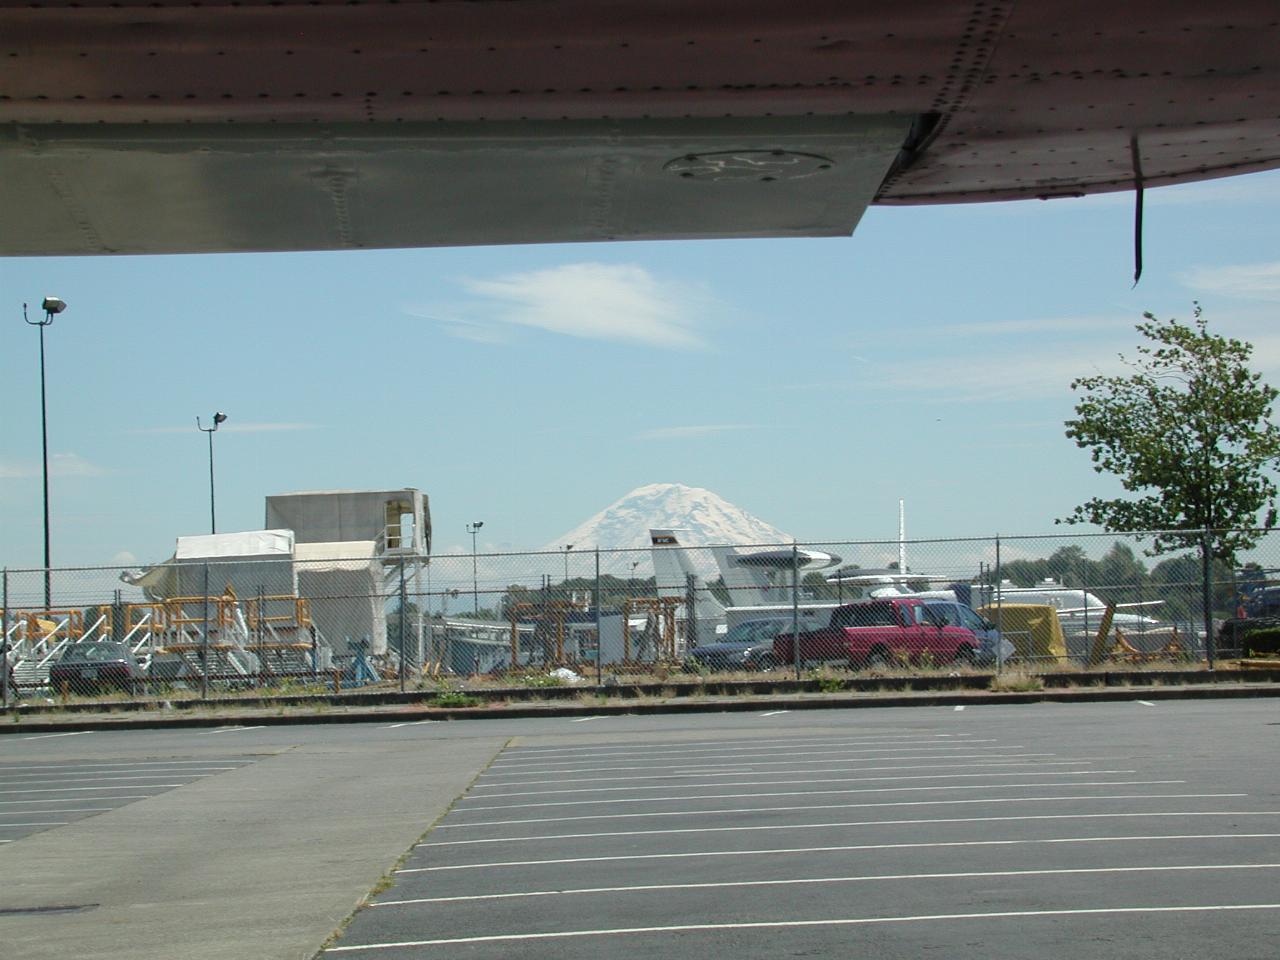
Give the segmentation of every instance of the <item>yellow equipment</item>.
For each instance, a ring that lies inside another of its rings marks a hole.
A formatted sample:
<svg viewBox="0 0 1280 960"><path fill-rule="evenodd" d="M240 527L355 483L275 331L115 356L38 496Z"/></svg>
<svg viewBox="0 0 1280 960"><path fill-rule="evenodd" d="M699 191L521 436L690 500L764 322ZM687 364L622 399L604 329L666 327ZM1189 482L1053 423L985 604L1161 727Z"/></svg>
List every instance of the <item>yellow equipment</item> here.
<svg viewBox="0 0 1280 960"><path fill-rule="evenodd" d="M1067 656L1066 644L1056 607L1044 604L1002 603L998 605L987 605L977 610L981 615L996 623L1001 635L1014 644L1016 658L1022 660L1047 660L1064 661Z"/></svg>

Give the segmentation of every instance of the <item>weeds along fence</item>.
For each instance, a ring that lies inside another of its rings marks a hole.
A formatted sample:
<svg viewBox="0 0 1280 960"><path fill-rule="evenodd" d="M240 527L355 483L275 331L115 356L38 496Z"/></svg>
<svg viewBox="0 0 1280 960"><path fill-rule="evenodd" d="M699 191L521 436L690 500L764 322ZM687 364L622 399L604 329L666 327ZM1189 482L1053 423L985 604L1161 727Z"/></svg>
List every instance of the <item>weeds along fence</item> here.
<svg viewBox="0 0 1280 960"><path fill-rule="evenodd" d="M340 689L373 684L420 685L440 678L525 673L527 678L565 669L590 680L687 664L696 670L810 669L817 663L781 664L769 657L773 634L824 625L834 607L894 592L936 600L940 619L971 615L954 611L963 602L991 628L990 667L1002 668L1006 657L1036 666L1114 659L1164 658L1201 662L1237 655L1247 633L1237 626L1280 611L1280 540L1268 533L1234 563L1204 559L1201 533L1184 534L1186 549L1154 559L1143 551L1154 536L1091 535L703 546L681 544L677 530L644 549L595 550L575 545L537 553L418 555L402 553L344 555L344 545L300 545L294 553L229 557L178 557L141 569L102 567L3 570L3 701L26 697L198 697L244 690ZM1022 608L1053 606L1058 628L1050 631ZM892 651L904 667L942 666L907 649Z"/></svg>

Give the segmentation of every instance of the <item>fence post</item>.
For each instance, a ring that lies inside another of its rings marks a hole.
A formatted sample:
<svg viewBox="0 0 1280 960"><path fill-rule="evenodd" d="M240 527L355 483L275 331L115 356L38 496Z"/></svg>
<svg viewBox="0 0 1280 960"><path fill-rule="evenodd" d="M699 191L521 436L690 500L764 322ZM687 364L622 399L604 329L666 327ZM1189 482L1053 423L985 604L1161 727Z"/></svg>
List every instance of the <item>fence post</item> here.
<svg viewBox="0 0 1280 960"><path fill-rule="evenodd" d="M404 559L402 556L399 561L399 606L398 629L399 659L399 684L401 693L405 692L406 678L405 647L406 591L404 565Z"/></svg>
<svg viewBox="0 0 1280 960"><path fill-rule="evenodd" d="M201 642L201 699L207 699L208 693L208 680L209 626L209 601L210 579L209 564L207 560L203 565L203 626Z"/></svg>
<svg viewBox="0 0 1280 960"><path fill-rule="evenodd" d="M690 573L686 575L686 591L685 602L687 614L686 637L686 650L697 647L700 643L696 604L697 598L697 588L695 575ZM674 637L672 655L675 656L674 643Z"/></svg>
<svg viewBox="0 0 1280 960"><path fill-rule="evenodd" d="M1211 583L1211 563L1210 542L1211 532L1207 523L1202 534L1201 548L1202 560L1202 614L1205 633L1205 653L1209 670L1215 670L1215 641L1212 630Z"/></svg>
<svg viewBox="0 0 1280 960"><path fill-rule="evenodd" d="M995 538L995 573L993 577L993 593L996 609L997 641L996 672L1000 674L1004 665L1004 656L1003 652L1004 642L1002 615L1002 592L1000 588L1001 580L1001 543L1000 536L997 532Z"/></svg>
<svg viewBox="0 0 1280 960"><path fill-rule="evenodd" d="M3 571L3 604L0 616L0 705L7 708L9 699L9 635L8 612L8 571L6 566Z"/></svg>
<svg viewBox="0 0 1280 960"><path fill-rule="evenodd" d="M801 679L801 661L798 607L799 580L798 575L799 568L798 559L798 545L793 542L792 551L792 636L793 658L796 680Z"/></svg>
<svg viewBox="0 0 1280 960"><path fill-rule="evenodd" d="M601 604L602 600L601 589L600 556L599 546L595 546L595 595L594 600L596 639L596 674L597 686L602 685L602 644L601 621Z"/></svg>
<svg viewBox="0 0 1280 960"><path fill-rule="evenodd" d="M258 685L261 689L265 685L265 676L266 672L264 652L264 642L263 627L265 616L265 585L259 584L255 614L252 628L250 634L250 641L258 659Z"/></svg>

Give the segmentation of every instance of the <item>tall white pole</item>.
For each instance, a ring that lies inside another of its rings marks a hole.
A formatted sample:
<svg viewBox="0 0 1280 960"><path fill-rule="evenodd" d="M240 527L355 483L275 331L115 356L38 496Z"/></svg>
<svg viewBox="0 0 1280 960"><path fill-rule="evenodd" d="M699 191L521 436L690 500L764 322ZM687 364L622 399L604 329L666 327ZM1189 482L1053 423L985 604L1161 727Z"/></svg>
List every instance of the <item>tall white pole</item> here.
<svg viewBox="0 0 1280 960"><path fill-rule="evenodd" d="M899 573L907 573L905 540L906 536L905 523L905 502L903 498L899 499L899 550L898 563Z"/></svg>

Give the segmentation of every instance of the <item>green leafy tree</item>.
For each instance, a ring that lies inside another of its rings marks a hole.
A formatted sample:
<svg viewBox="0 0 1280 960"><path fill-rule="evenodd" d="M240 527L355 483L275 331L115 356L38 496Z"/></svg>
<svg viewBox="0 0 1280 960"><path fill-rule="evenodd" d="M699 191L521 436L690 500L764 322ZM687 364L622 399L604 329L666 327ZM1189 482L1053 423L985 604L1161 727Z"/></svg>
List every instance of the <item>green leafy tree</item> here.
<svg viewBox="0 0 1280 960"><path fill-rule="evenodd" d="M840 596L840 592L836 584L828 582L821 572L811 571L803 575L801 582L801 596L812 602L837 602Z"/></svg>
<svg viewBox="0 0 1280 960"><path fill-rule="evenodd" d="M1130 546L1117 540L1097 564L1096 592L1104 599L1117 603L1136 603L1148 600L1145 589L1149 584L1149 574Z"/></svg>
<svg viewBox="0 0 1280 960"><path fill-rule="evenodd" d="M1211 530L1210 555L1230 562L1237 551L1254 546L1263 531L1275 526L1277 490L1270 471L1280 452L1280 430L1269 421L1277 392L1247 367L1253 345L1210 333L1197 302L1191 324L1146 313L1136 329L1147 341L1133 361L1122 357L1133 372L1125 376L1090 376L1075 379L1070 386L1082 394L1075 408L1076 418L1066 421L1066 435L1090 453L1096 472L1114 474L1134 498L1090 499L1060 523L1094 523L1114 532ZM1161 554L1198 543L1200 535L1160 533L1153 536L1152 554Z"/></svg>

